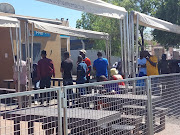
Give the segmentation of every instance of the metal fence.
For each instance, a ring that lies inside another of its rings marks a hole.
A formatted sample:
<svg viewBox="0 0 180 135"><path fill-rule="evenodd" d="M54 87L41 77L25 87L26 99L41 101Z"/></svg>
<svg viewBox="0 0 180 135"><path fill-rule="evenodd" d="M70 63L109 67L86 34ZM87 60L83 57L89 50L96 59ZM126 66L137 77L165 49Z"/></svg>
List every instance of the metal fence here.
<svg viewBox="0 0 180 135"><path fill-rule="evenodd" d="M8 94L0 95L0 134L3 135L18 135L35 134L42 135L46 134L47 135L56 133L56 134L60 133L62 129L61 107L61 95L61 88L54 88L52 89L39 90L33 91L29 91L11 94Z"/></svg>
<svg viewBox="0 0 180 135"><path fill-rule="evenodd" d="M100 83L86 84L82 85L68 86L64 87L65 96L67 101L67 107L65 110L65 125L68 127L65 127L66 131L65 132L66 134L77 135L110 135L128 135L132 134L136 135L143 134L147 134L148 130L148 115L147 110L148 106L147 85L146 87L147 81L147 77L143 77L145 78L128 79L121 81L99 82ZM140 108L145 107L143 110ZM132 86L136 86L136 88Z"/></svg>
<svg viewBox="0 0 180 135"><path fill-rule="evenodd" d="M180 74L168 74L170 75L152 76L149 78L151 83L150 85L151 89L151 94L153 95L157 95L161 97L161 101L157 102L152 101L152 106L153 106L152 110L153 124L153 130L154 134L169 135L179 135L180 133L180 127L179 129L180 123L180 79Z"/></svg>
<svg viewBox="0 0 180 135"><path fill-rule="evenodd" d="M135 78L121 80L92 83L47 89L22 92L18 93L0 95L0 135L8 135L12 134L17 135L35 134L40 135L49 135L53 134L60 135L154 135L152 134L161 135L179 135L180 132L178 132L180 124L179 120L180 110L179 112L180 96L180 74L168 74L170 75L153 76L149 77Z"/></svg>

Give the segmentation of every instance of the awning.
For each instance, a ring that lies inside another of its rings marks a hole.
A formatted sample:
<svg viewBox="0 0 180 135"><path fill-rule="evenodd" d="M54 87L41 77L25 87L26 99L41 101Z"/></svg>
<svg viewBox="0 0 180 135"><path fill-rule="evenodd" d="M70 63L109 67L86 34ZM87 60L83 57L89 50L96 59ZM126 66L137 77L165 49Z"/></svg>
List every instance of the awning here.
<svg viewBox="0 0 180 135"><path fill-rule="evenodd" d="M56 5L68 8L81 11L98 15L107 17L120 19L126 16L127 10L126 12L125 8L117 6L104 2L101 0L38 0L36 1L40 1L48 3L55 5Z"/></svg>
<svg viewBox="0 0 180 135"><path fill-rule="evenodd" d="M80 29L74 28L58 25L47 23L35 21L28 20L28 22L32 24L33 22L34 27L37 29L48 32L55 33L61 35L65 35L79 37L87 38L100 39L104 39L108 40L109 38L109 34L107 33L93 31Z"/></svg>
<svg viewBox="0 0 180 135"><path fill-rule="evenodd" d="M154 17L149 16L142 13L136 12L135 10L134 15L135 16L134 19L135 19L134 21L136 24L136 19L138 14L139 20L139 25L140 25L153 28L156 29L169 32L180 34L180 26L176 25L166 21L159 19L158 19Z"/></svg>
<svg viewBox="0 0 180 135"><path fill-rule="evenodd" d="M16 18L12 18L3 16L0 16L0 27L19 27L19 22Z"/></svg>
<svg viewBox="0 0 180 135"><path fill-rule="evenodd" d="M44 18L34 17L30 16L26 16L14 14L0 12L0 16L4 16L12 18L15 18L21 20L30 20L43 22L55 24L61 24L63 23L59 20L50 19Z"/></svg>

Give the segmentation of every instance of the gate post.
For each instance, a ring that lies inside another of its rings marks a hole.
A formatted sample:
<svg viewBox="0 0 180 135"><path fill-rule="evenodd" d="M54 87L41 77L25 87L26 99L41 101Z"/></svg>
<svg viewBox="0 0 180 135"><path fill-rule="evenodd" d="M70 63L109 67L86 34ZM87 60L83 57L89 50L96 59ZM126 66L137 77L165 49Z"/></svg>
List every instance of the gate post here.
<svg viewBox="0 0 180 135"><path fill-rule="evenodd" d="M57 96L58 102L58 129L55 131L58 132L57 135L63 135L62 132L63 127L62 124L62 101L61 101L63 97L63 93L61 92L61 88L59 88L58 92L57 90L58 94Z"/></svg>
<svg viewBox="0 0 180 135"><path fill-rule="evenodd" d="M147 101L147 114L148 112L147 117L147 123L148 131L148 135L154 135L153 119L152 102L152 98L151 85L151 79L149 76L146 80L147 95L148 100Z"/></svg>

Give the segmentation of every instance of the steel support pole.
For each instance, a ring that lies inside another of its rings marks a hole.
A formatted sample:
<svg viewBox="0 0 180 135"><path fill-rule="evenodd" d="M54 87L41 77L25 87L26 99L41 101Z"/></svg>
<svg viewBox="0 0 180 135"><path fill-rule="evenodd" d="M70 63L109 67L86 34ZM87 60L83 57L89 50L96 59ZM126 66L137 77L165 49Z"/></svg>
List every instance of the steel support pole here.
<svg viewBox="0 0 180 135"><path fill-rule="evenodd" d="M11 44L13 56L13 61L15 65L15 60L14 47L13 39L12 34L12 28L10 28L10 34Z"/></svg>
<svg viewBox="0 0 180 135"><path fill-rule="evenodd" d="M27 60L28 70L28 83L29 81L28 86L28 91L31 91L31 82L32 84L31 79L31 70L30 57L30 49L29 40L29 36L30 32L29 34L29 29L28 22L26 26L27 26L26 32L27 32L26 36L27 34L27 58L28 62ZM31 106L31 95L29 95L29 106Z"/></svg>
<svg viewBox="0 0 180 135"><path fill-rule="evenodd" d="M138 60L137 62L138 58L139 46L138 46L139 32L139 17L137 13L137 17L136 20L137 18L136 23L136 74L138 74Z"/></svg>
<svg viewBox="0 0 180 135"><path fill-rule="evenodd" d="M120 20L120 31L121 45L121 60L122 70L121 68L122 72L121 70L122 74L126 73L124 71L124 54L123 47L124 49L123 44L123 39L122 26L122 20Z"/></svg>
<svg viewBox="0 0 180 135"><path fill-rule="evenodd" d="M25 41L25 49L26 53L25 51L26 55L26 63L27 61L27 31L26 33L27 28L27 24L28 23L24 22L24 26L25 32L24 31Z"/></svg>
<svg viewBox="0 0 180 135"><path fill-rule="evenodd" d="M134 50L135 52L134 45L134 12L131 12L131 26L132 30L131 28L132 32L132 72L133 78L136 77L135 71L134 58L134 52L135 54Z"/></svg>
<svg viewBox="0 0 180 135"><path fill-rule="evenodd" d="M109 44L109 64L111 67L111 48L112 50L111 46L112 47L111 43L111 39L110 37Z"/></svg>
<svg viewBox="0 0 180 135"><path fill-rule="evenodd" d="M130 74L130 50L129 37L129 27L128 23L129 25L128 21L129 19L128 18L128 14L127 12L126 19L126 29L127 43L127 66L128 64L127 69L127 78Z"/></svg>
<svg viewBox="0 0 180 135"><path fill-rule="evenodd" d="M64 114L63 118L63 122L64 126L63 125L64 131L64 135L68 135L68 126L67 113L67 89L63 87L64 98L63 99L63 106L64 110L63 108L64 113L62 114Z"/></svg>
<svg viewBox="0 0 180 135"><path fill-rule="evenodd" d="M67 51L70 52L69 45L69 38L65 38L67 39Z"/></svg>
<svg viewBox="0 0 180 135"><path fill-rule="evenodd" d="M130 19L131 17L131 25L132 37L131 35L132 41L132 77L135 78L136 76L135 71L134 58L134 12L131 12ZM136 93L136 84L134 80L133 83L133 93Z"/></svg>
<svg viewBox="0 0 180 135"><path fill-rule="evenodd" d="M32 85L32 79L31 74L33 71L33 44L34 40L33 42L34 38L33 40L34 36L34 26L32 22L31 35L31 61L29 61L30 66L28 67L30 67L29 74L29 91L31 91ZM31 108L32 98L31 100L31 95L29 95L29 105ZM29 37L28 38L29 40Z"/></svg>
<svg viewBox="0 0 180 135"><path fill-rule="evenodd" d="M32 22L32 28L31 32L32 30L31 37L31 74L33 70L33 47L34 49L33 45L34 41L33 42L34 38L34 24Z"/></svg>
<svg viewBox="0 0 180 135"><path fill-rule="evenodd" d="M19 50L20 52L19 47L19 42L21 42L17 40L19 40L18 37L18 28L16 28L16 46L17 58L17 62L15 66L16 67L15 71L16 69L18 73L18 79L16 80L18 80L17 84L18 82L17 87L17 91L20 92L20 63L21 63L20 61ZM22 108L22 104L21 97L18 97L18 102L19 108ZM20 27L20 22L19 25Z"/></svg>
<svg viewBox="0 0 180 135"><path fill-rule="evenodd" d="M58 93L58 135L62 135L62 127L63 129L62 122L62 95L61 88L57 91Z"/></svg>
<svg viewBox="0 0 180 135"><path fill-rule="evenodd" d="M124 65L125 73L125 80L127 77L127 48L126 35L126 20L124 17L123 21L123 25L124 35L124 61L125 65L124 63L125 67Z"/></svg>
<svg viewBox="0 0 180 135"><path fill-rule="evenodd" d="M106 41L105 45L106 43L106 57L108 60L108 42Z"/></svg>
<svg viewBox="0 0 180 135"><path fill-rule="evenodd" d="M148 101L147 102L147 111L148 115L147 113L147 119L148 131L148 135L154 135L153 119L153 113L152 108L153 110L152 105L152 100L151 85L151 79L149 76L146 80L147 94Z"/></svg>
<svg viewBox="0 0 180 135"><path fill-rule="evenodd" d="M129 14L129 60L130 62L129 73L132 78L132 32L131 19L131 14Z"/></svg>
<svg viewBox="0 0 180 135"><path fill-rule="evenodd" d="M19 29L19 50L20 60L21 62L22 58L22 50L21 37L21 26L19 25L20 26ZM21 73L22 71L22 66L20 61L20 65Z"/></svg>

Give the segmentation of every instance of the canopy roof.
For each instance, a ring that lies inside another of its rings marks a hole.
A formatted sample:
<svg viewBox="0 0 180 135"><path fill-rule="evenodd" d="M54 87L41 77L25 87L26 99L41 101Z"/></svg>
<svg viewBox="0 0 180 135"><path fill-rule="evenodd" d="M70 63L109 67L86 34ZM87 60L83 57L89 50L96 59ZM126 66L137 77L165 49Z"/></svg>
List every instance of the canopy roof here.
<svg viewBox="0 0 180 135"><path fill-rule="evenodd" d="M171 23L160 19L158 19L154 17L149 16L142 13L136 12L135 10L134 15L135 21L133 22L136 22L137 14L139 18L139 24L143 26L149 27L160 30L174 33L179 34L180 34L180 26Z"/></svg>
<svg viewBox="0 0 180 135"><path fill-rule="evenodd" d="M101 0L38 0L36 1L40 1L56 5L61 6L68 8L69 8L81 11L98 15L107 17L120 19L124 17L126 15L127 11L126 12L125 8L117 6L104 2Z"/></svg>
<svg viewBox="0 0 180 135"><path fill-rule="evenodd" d="M0 27L19 27L19 22L16 18L12 18L3 16L0 16Z"/></svg>
<svg viewBox="0 0 180 135"><path fill-rule="evenodd" d="M35 28L40 30L53 33L66 35L71 36L80 37L87 38L100 39L104 39L108 40L109 38L109 34L100 32L93 31L80 29L74 28L58 25L47 23L42 22L34 21L29 20L28 22L32 24L33 23Z"/></svg>
<svg viewBox="0 0 180 135"><path fill-rule="evenodd" d="M14 14L0 12L0 16L5 16L13 18L15 18L23 20L30 20L44 22L55 24L61 24L63 23L59 20L50 19L44 18L34 17L30 16L26 16Z"/></svg>

